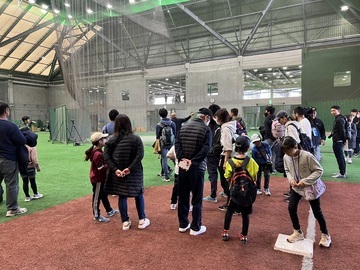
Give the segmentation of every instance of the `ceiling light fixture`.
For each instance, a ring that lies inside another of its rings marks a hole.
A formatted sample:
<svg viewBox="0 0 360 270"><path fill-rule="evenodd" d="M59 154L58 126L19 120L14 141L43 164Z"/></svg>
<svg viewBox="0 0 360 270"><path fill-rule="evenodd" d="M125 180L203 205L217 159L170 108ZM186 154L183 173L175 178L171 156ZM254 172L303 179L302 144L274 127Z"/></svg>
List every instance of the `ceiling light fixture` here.
<svg viewBox="0 0 360 270"><path fill-rule="evenodd" d="M48 9L50 7L48 5L44 4L43 4L40 6L44 9Z"/></svg>
<svg viewBox="0 0 360 270"><path fill-rule="evenodd" d="M349 8L350 7L346 5L342 5L344 6L341 6L341 11L347 11Z"/></svg>
<svg viewBox="0 0 360 270"><path fill-rule="evenodd" d="M66 3L63 4L67 7L70 7L70 4L66 2Z"/></svg>
<svg viewBox="0 0 360 270"><path fill-rule="evenodd" d="M89 8L87 8L86 11L88 14L92 14L93 12L93 10Z"/></svg>
<svg viewBox="0 0 360 270"><path fill-rule="evenodd" d="M31 4L35 4L36 1L34 0L29 0L30 5Z"/></svg>
<svg viewBox="0 0 360 270"><path fill-rule="evenodd" d="M67 17L70 19L74 18L72 16L72 15L69 14Z"/></svg>
<svg viewBox="0 0 360 270"><path fill-rule="evenodd" d="M47 14L47 10L43 9L41 9L41 12L45 14L46 12Z"/></svg>
<svg viewBox="0 0 360 270"><path fill-rule="evenodd" d="M112 9L114 7L109 3L105 6L109 9Z"/></svg>
<svg viewBox="0 0 360 270"><path fill-rule="evenodd" d="M56 9L54 9L54 13L59 14L60 14L60 10Z"/></svg>

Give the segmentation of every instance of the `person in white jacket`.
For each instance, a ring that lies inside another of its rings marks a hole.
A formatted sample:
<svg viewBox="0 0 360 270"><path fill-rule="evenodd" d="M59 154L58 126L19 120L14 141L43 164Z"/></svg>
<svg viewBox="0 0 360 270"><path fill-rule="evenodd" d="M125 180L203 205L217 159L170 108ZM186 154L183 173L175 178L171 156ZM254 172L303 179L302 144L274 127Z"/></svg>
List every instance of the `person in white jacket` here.
<svg viewBox="0 0 360 270"><path fill-rule="evenodd" d="M284 160L284 165L287 178L292 188L290 195L288 209L294 231L286 240L291 243L305 239L303 231L301 229L297 211L299 202L305 195L305 187L316 185L321 183L320 177L323 175L323 169L316 159L316 157L307 151L299 150L297 142L291 137L285 137L280 149L285 153ZM326 221L321 209L320 201L321 193L320 193L312 199L308 199L314 216L318 221L321 232L321 239L318 245L325 247L329 247L331 243L331 238L328 232Z"/></svg>
<svg viewBox="0 0 360 270"><path fill-rule="evenodd" d="M233 144L237 136L235 134L237 121L231 119L230 115L226 109L222 108L215 113L214 118L217 124L221 126L221 137L220 141L222 146L222 152L220 157L219 168L221 183L221 185L227 198L227 202L223 205L217 208L222 211L226 211L230 199L230 195L229 184L224 176L226 163L231 156L233 151Z"/></svg>

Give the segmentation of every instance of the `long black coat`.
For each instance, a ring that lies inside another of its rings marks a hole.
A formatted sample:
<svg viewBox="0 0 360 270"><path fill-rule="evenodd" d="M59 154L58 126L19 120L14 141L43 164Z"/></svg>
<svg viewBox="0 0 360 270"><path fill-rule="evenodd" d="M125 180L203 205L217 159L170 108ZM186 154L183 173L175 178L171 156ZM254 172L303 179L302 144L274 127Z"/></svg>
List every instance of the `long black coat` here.
<svg viewBox="0 0 360 270"><path fill-rule="evenodd" d="M118 144L116 144L117 135L110 138L106 144L104 150L104 159L108 166L107 178L105 184L105 191L110 194L129 197L135 197L144 192L143 177L143 169L141 161L144 155L144 149L142 141L139 136L132 134L128 134L119 136L124 136ZM130 174L124 177L117 177L115 173L117 169L123 170L128 167L130 170Z"/></svg>

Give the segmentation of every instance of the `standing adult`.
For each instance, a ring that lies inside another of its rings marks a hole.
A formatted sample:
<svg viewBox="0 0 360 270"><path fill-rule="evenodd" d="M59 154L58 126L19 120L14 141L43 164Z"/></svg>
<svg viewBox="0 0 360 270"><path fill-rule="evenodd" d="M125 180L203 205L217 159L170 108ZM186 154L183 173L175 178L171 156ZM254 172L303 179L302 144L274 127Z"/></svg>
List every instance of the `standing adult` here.
<svg viewBox="0 0 360 270"><path fill-rule="evenodd" d="M353 118L353 122L356 126L357 132L356 139L356 143L354 151L354 155L352 156L357 157L359 155L360 149L360 112L356 109L352 109L351 111L351 115L355 118Z"/></svg>
<svg viewBox="0 0 360 270"><path fill-rule="evenodd" d="M222 211L227 211L228 203L229 205L230 196L229 183L226 179L224 175L226 167L226 163L231 156L233 149L233 143L235 140L236 124L237 120L232 120L228 112L224 107L215 113L214 117L217 124L221 126L221 137L220 141L222 146L222 152L220 157L220 161L218 167L220 173L221 185L227 197L226 203L217 208Z"/></svg>
<svg viewBox="0 0 360 270"><path fill-rule="evenodd" d="M8 104L0 100L0 138L1 136L0 145L0 186L3 178L6 186L6 203L7 211L6 216L11 217L16 215L23 214L27 212L27 208L19 208L18 203L19 180L18 173L19 175L17 160L17 150L23 146L27 143L26 139L17 126L9 121L7 120L10 116L10 108Z"/></svg>
<svg viewBox="0 0 360 270"><path fill-rule="evenodd" d="M110 122L105 125L102 129L102 133L112 135L114 134L114 122L116 118L119 113L116 109L112 109L111 111L110 109L109 116Z"/></svg>
<svg viewBox="0 0 360 270"><path fill-rule="evenodd" d="M210 182L211 188L210 195L207 196L202 200L212 202L217 202L217 194L218 172L218 167L220 159L220 155L222 151L222 148L220 140L221 136L221 129L219 125L215 121L212 117L211 119L209 125L212 132L212 142L211 149L207 158L207 164L208 178ZM217 104L212 104L208 107L214 115L220 108Z"/></svg>
<svg viewBox="0 0 360 270"><path fill-rule="evenodd" d="M136 207L139 219L138 228L143 229L150 225L150 220L146 218L144 198L143 193L144 193L143 172L142 160L144 155L144 149L142 141L140 137L133 134L132 127L129 117L124 114L120 114L115 118L114 136L109 139L105 146L104 153L104 159L108 167L108 171L104 189L108 194L118 195L118 202L121 218L123 224L122 229L127 231L131 225L131 221L128 215L128 210L127 199L131 197L135 198Z"/></svg>
<svg viewBox="0 0 360 270"><path fill-rule="evenodd" d="M161 118L160 122L157 124L156 129L156 139L160 139L161 155L161 162L162 172L164 175L163 181L168 182L170 181L170 177L169 168L167 160L167 153L174 143L174 138L169 140L173 140L169 143L165 142L163 138L162 137L162 132L165 127L168 126L171 128L173 137L176 135L176 124L166 117L168 116L168 112L165 108L161 108L159 111L159 115Z"/></svg>
<svg viewBox="0 0 360 270"><path fill-rule="evenodd" d="M272 122L275 118L275 108L271 105L270 105L265 108L264 117L264 123L263 123L265 134L264 132L263 138L269 145L271 147L276 139L276 138L273 137L272 132Z"/></svg>
<svg viewBox="0 0 360 270"><path fill-rule="evenodd" d="M312 141L312 130L310 122L305 116L305 110L303 107L299 106L294 109L293 113L295 120L299 122L300 128L300 132L306 134Z"/></svg>
<svg viewBox="0 0 360 270"><path fill-rule="evenodd" d="M337 105L333 105L331 108L331 113L335 118L333 125L333 128L331 133L328 138L332 138L333 142L333 151L336 158L338 164L339 172L334 174L332 177L335 178L345 178L347 177L346 172L346 164L344 156L344 146L346 142L346 128L345 130L346 118L339 112L341 112L341 108Z"/></svg>
<svg viewBox="0 0 360 270"><path fill-rule="evenodd" d="M171 119L171 121L175 123L176 128L176 132L178 133L174 134L177 136L178 135L181 128L182 124L188 121L194 114L192 111L186 118L177 118L177 114L174 112L173 111L170 115Z"/></svg>
<svg viewBox="0 0 360 270"><path fill-rule="evenodd" d="M315 107L310 107L307 112L309 116L308 118L310 122L312 129L312 139L314 150L315 156L319 162L322 159L320 149L320 145L325 145L326 137L324 124L321 119L317 118L317 111Z"/></svg>
<svg viewBox="0 0 360 270"><path fill-rule="evenodd" d="M197 118L184 125L180 131L179 135L176 139L175 144L175 149L179 164L179 195L178 208L179 232L186 232L190 227L190 235L195 236L203 233L206 231L206 227L202 225L202 206L204 183L204 178L206 167L206 158L210 150L212 142L212 137L211 130L208 126L213 115L209 109L205 108L201 108L197 114ZM188 218L189 210L190 191L192 194L192 202L193 208L191 225Z"/></svg>
<svg viewBox="0 0 360 270"><path fill-rule="evenodd" d="M232 108L230 111L230 116L232 119L237 121L236 132L236 134L241 135L247 135L246 125L242 117L238 116L238 109L236 108Z"/></svg>

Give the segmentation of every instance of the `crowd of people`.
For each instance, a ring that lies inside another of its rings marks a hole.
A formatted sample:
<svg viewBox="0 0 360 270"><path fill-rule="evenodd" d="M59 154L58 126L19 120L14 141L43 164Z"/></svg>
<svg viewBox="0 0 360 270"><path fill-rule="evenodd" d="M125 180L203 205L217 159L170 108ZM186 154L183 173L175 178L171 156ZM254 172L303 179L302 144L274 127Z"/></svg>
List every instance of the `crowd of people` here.
<svg viewBox="0 0 360 270"><path fill-rule="evenodd" d="M250 200L240 200L235 189L238 180L243 181L242 192L254 186L256 195L271 196L270 187L271 173L282 172L289 182L290 190L285 193L290 218L292 222L294 231L287 239L291 243L304 239L297 214L297 207L301 198L308 199L315 217L319 222L322 235L319 245L329 248L331 240L320 205L320 193L311 192L309 188L322 184L321 177L323 170L320 164L322 159L320 146L325 144L326 137L324 124L317 116L317 111L315 107L304 108L300 106L293 109L291 117L287 111L281 110L275 114L275 108L270 105L265 108L263 125L259 128L260 134L253 134L249 139L245 122L238 114L238 109L234 108L229 111L212 103L208 108L201 108L193 119L194 112L185 118L177 118L175 111L168 119L168 111L164 108L159 110L160 121L157 125L155 136L158 141L161 164L161 175L166 182L170 181L171 169L168 163L168 157L175 163L175 179L171 197L170 209L178 211L179 232L184 233L190 230L190 235L195 236L206 232L206 227L202 223L202 202L217 202L217 196L225 196L226 202L217 209L225 212L223 241L229 240L229 232L231 220L234 214L242 215L242 230L238 237L243 244L248 242L249 219L255 199ZM144 229L151 224L145 213L144 185L142 161L144 154L144 148L141 138L133 133L130 118L114 109L109 112L110 122L102 128L102 132L95 132L91 137L92 146L85 152L85 160L91 161L90 170L90 180L93 192L92 203L94 221L101 223L108 223L111 217L120 213L123 230L129 230L132 222L128 214L128 198L134 198L138 216L138 229ZM20 169L26 202L43 197L37 190L35 175L40 169L36 153L36 138L28 137L30 118L24 115L21 129L9 121L10 108L5 102L0 102L0 133L3 138L0 142L0 179L5 179L7 216L13 216L25 213L27 209L18 206L18 174ZM360 112L353 109L349 115L343 116L339 106L335 105L330 108L335 119L332 130L328 138L332 138L332 146L339 170L332 177L347 178L346 164L352 164L352 158L359 154L359 140ZM25 169L20 163L18 155L20 147L25 148L28 158ZM211 190L209 196L204 196L204 180L206 170L211 184ZM112 208L108 199L109 195L117 196L119 210ZM100 214L100 200L106 211L107 217ZM238 176L238 169L244 170L244 176ZM222 191L218 193L218 178L220 182ZM29 181L34 194L29 194ZM309 149L305 144L307 140L311 143ZM263 190L261 183L262 175L264 179ZM192 220L188 219L191 211Z"/></svg>

